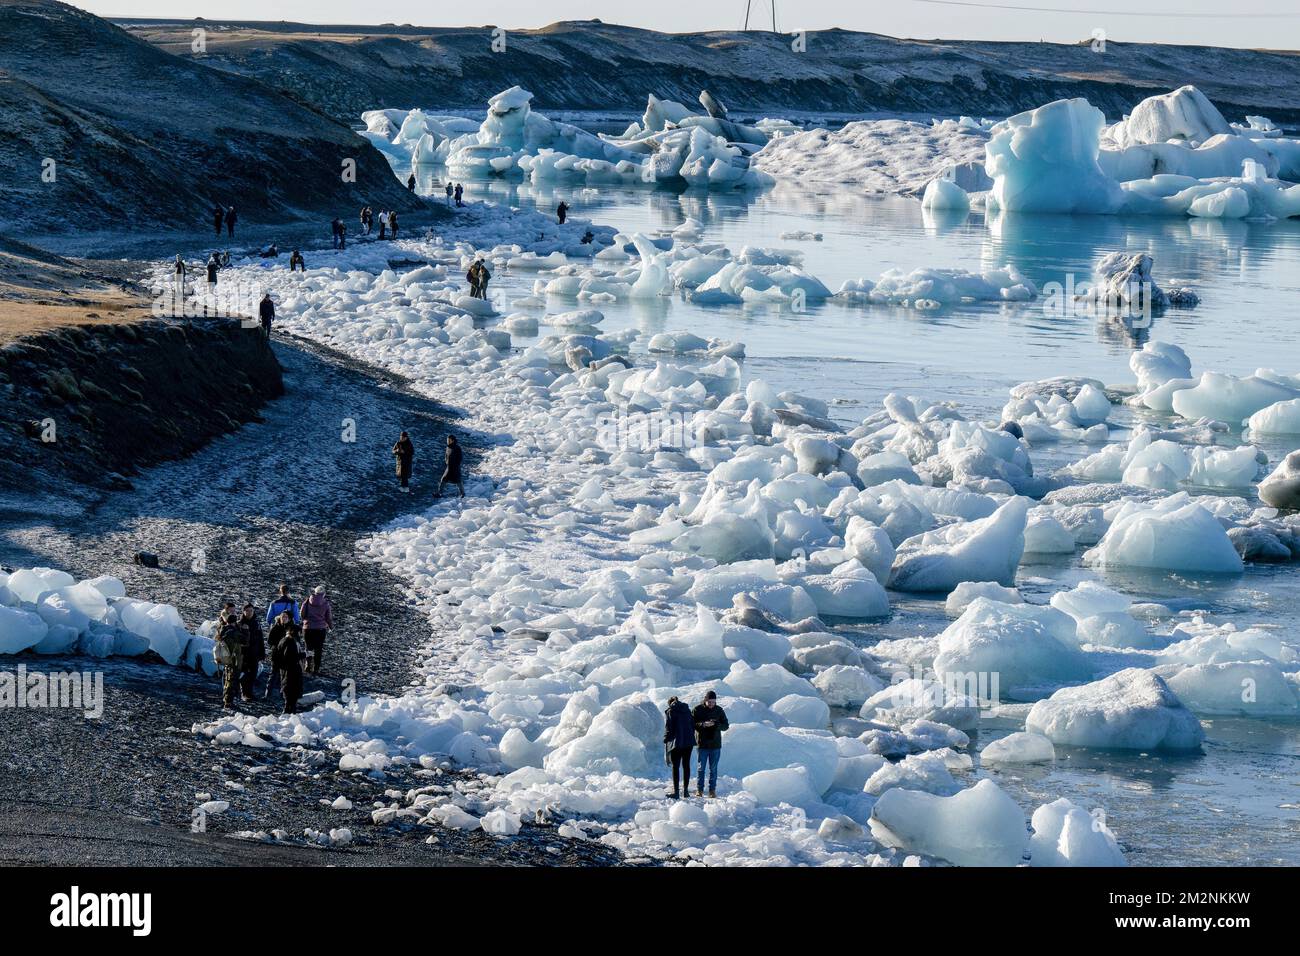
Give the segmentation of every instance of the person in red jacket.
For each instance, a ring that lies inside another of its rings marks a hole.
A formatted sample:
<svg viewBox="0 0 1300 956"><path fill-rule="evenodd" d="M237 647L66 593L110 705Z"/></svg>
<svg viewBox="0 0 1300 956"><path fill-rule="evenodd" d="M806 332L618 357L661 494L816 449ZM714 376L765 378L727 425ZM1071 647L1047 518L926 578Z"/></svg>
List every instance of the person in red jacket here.
<svg viewBox="0 0 1300 956"><path fill-rule="evenodd" d="M311 595L302 603L300 615L304 631L304 639L309 657L306 668L309 673L320 674L323 647L328 631L332 629L332 607L324 587L319 585Z"/></svg>

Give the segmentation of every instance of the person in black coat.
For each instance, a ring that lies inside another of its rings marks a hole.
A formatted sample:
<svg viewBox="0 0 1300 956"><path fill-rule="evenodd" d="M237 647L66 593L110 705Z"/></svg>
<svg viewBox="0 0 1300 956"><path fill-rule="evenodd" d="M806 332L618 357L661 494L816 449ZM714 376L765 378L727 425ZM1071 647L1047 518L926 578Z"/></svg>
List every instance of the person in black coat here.
<svg viewBox="0 0 1300 956"><path fill-rule="evenodd" d="M219 205L214 205L213 210L213 221L216 237L220 237L222 232L222 228L225 217L225 210Z"/></svg>
<svg viewBox="0 0 1300 956"><path fill-rule="evenodd" d="M445 469L439 484L438 495L441 496L444 484L452 481L458 488L461 499L465 497L462 473L462 450L454 436L448 435L446 441Z"/></svg>
<svg viewBox="0 0 1300 956"><path fill-rule="evenodd" d="M228 237L233 238L237 219L237 215L233 205L225 211L224 217L225 223L227 229Z"/></svg>
<svg viewBox="0 0 1300 956"><path fill-rule="evenodd" d="M717 772L722 742L722 735L730 726L722 708L716 704L716 693L711 690L706 693L704 702L697 706L692 713L698 751L697 761L698 766L697 791L702 794L704 790L706 767L710 770L709 779L708 797L716 797Z"/></svg>
<svg viewBox="0 0 1300 956"><path fill-rule="evenodd" d="M256 616L254 606L250 603L244 605L239 623L248 634L248 643L238 677L241 698L246 701L252 700L254 695L254 685L261 661L266 658L266 649L262 627Z"/></svg>
<svg viewBox="0 0 1300 956"><path fill-rule="evenodd" d="M285 714L295 713L303 691L303 662L306 654L299 641L299 630L291 613L286 610L279 615L270 631L271 653L271 665L280 682ZM269 700L271 689L268 685L267 697Z"/></svg>
<svg viewBox="0 0 1300 956"><path fill-rule="evenodd" d="M692 713L688 705L675 696L669 699L665 715L664 741L672 767L673 783L672 799L679 799L679 772L681 789L685 791L685 796L689 797L690 767L691 752L695 743L695 728Z"/></svg>
<svg viewBox="0 0 1300 956"><path fill-rule="evenodd" d="M400 483L400 489L404 492L409 492L409 481L412 475L414 452L414 446L406 431L402 431L398 440L394 445L392 451L396 461L396 473Z"/></svg>
<svg viewBox="0 0 1300 956"><path fill-rule="evenodd" d="M269 292L266 292L259 304L259 316L264 335L267 339L270 336L272 323L274 319L275 313L274 305Z"/></svg>

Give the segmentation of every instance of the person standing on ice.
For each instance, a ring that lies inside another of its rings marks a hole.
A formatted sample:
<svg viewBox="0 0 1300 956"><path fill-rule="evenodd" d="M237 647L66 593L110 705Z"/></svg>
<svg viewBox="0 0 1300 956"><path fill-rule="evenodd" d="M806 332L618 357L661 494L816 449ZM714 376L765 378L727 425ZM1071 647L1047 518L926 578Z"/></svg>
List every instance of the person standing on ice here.
<svg viewBox="0 0 1300 956"><path fill-rule="evenodd" d="M470 294L472 298L479 298L480 273L481 261L477 259L469 268L466 274L466 279L469 284Z"/></svg>
<svg viewBox="0 0 1300 956"><path fill-rule="evenodd" d="M681 789L685 791L684 795L689 797L690 793L689 785L691 774L690 766L691 752L695 743L695 731L693 717L689 706L674 695L669 699L665 715L664 743L668 749L672 770L673 784L672 799L679 799Z"/></svg>
<svg viewBox="0 0 1300 956"><path fill-rule="evenodd" d="M716 797L716 782L723 734L730 726L722 708L716 704L716 693L711 690L706 693L704 701L694 709L692 714L698 752L698 768L697 793L702 795L704 791L706 765L709 771L709 781L708 794L710 798Z"/></svg>
<svg viewBox="0 0 1300 956"><path fill-rule="evenodd" d="M457 183L454 190L455 205L459 207L463 206L462 198L463 196L463 184Z"/></svg>
<svg viewBox="0 0 1300 956"><path fill-rule="evenodd" d="M389 216L389 227L391 235L390 238L395 240L397 238L398 228L398 219L396 211L390 211Z"/></svg>
<svg viewBox="0 0 1300 956"><path fill-rule="evenodd" d="M570 208L566 202L561 201L557 208L557 215L558 223L562 225L566 220L567 214Z"/></svg>
<svg viewBox="0 0 1300 956"><path fill-rule="evenodd" d="M407 189L413 192L416 190L416 177L413 171L409 177L407 181Z"/></svg>
<svg viewBox="0 0 1300 956"><path fill-rule="evenodd" d="M396 461L396 473L400 483L400 490L406 493L410 492L409 483L412 472L414 453L414 446L406 431L402 431L398 440L394 445L392 451Z"/></svg>
<svg viewBox="0 0 1300 956"><path fill-rule="evenodd" d="M270 700L273 686L278 680L284 700L283 714L295 713L303 690L303 664L306 654L299 640L299 630L293 613L287 608L278 614L269 632L271 663L272 671L265 699Z"/></svg>
<svg viewBox="0 0 1300 956"><path fill-rule="evenodd" d="M304 625L304 636L307 653L311 656L306 665L307 672L319 675L324 643L328 632L332 627L332 607L324 587L318 586L310 597L305 600L300 609L300 617Z"/></svg>
<svg viewBox="0 0 1300 956"><path fill-rule="evenodd" d="M446 439L445 468L438 486L438 497L442 495L444 485L448 482L456 484L461 498L465 497L462 473L462 450L454 436L448 435Z"/></svg>
<svg viewBox="0 0 1300 956"><path fill-rule="evenodd" d="M236 209L232 206L226 209L224 216L228 237L234 238L235 224L237 220Z"/></svg>
<svg viewBox="0 0 1300 956"><path fill-rule="evenodd" d="M213 206L212 217L216 237L220 239L222 232L222 228L225 217L225 211L221 205L217 204Z"/></svg>
<svg viewBox="0 0 1300 956"><path fill-rule="evenodd" d="M447 205L450 207L452 201L453 191L453 185L449 179L445 186L445 193L447 201Z"/></svg>
<svg viewBox="0 0 1300 956"><path fill-rule="evenodd" d="M206 273L208 285L214 289L218 280L218 272L220 268L220 259L215 251L210 257L206 264Z"/></svg>
<svg viewBox="0 0 1300 956"><path fill-rule="evenodd" d="M259 317L265 338L269 339L271 332L271 328L275 314L275 308L269 292L266 292L259 304Z"/></svg>
<svg viewBox="0 0 1300 956"><path fill-rule="evenodd" d="M290 270L292 273L296 269L305 272L305 261L299 250L294 249L289 260Z"/></svg>

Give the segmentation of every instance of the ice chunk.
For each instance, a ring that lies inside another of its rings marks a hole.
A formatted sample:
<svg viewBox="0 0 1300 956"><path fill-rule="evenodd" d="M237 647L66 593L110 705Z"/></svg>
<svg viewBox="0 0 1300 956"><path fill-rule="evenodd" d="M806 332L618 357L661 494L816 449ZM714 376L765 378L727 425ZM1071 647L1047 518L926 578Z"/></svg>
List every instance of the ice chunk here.
<svg viewBox="0 0 1300 956"><path fill-rule="evenodd" d="M974 698L958 692L939 681L916 678L907 678L879 691L864 702L859 713L861 718L900 727L918 719L946 724L959 729L972 729L979 721L979 702Z"/></svg>
<svg viewBox="0 0 1300 956"><path fill-rule="evenodd" d="M1296 688L1277 665L1270 661L1205 663L1184 668L1166 679L1168 685L1193 712L1206 714L1257 717L1295 716L1300 709Z"/></svg>
<svg viewBox="0 0 1300 956"><path fill-rule="evenodd" d="M1267 435L1300 435L1300 399L1290 399L1272 404L1252 414L1246 423L1252 433Z"/></svg>
<svg viewBox="0 0 1300 956"><path fill-rule="evenodd" d="M807 681L793 674L778 664L764 664L752 669L745 661L735 661L725 678L726 685L741 696L754 698L770 705L788 695L793 694L817 698L817 689Z"/></svg>
<svg viewBox="0 0 1300 956"><path fill-rule="evenodd" d="M754 796L761 805L789 804L795 806L808 806L818 802L819 796L811 787L808 769L800 765L788 767L757 771L742 778L742 787Z"/></svg>
<svg viewBox="0 0 1300 956"><path fill-rule="evenodd" d="M1014 688L1049 683L1057 684L1083 678L1091 674L1091 666L1076 644L1074 622L1059 610L1025 604L1013 605L978 598L939 637L939 652L934 661L935 672L943 680L966 675L996 675L999 689L1004 693Z"/></svg>
<svg viewBox="0 0 1300 956"><path fill-rule="evenodd" d="M742 778L762 770L778 769L796 765L808 769L808 785L817 794L825 793L834 780L839 760L835 739L828 734L792 728L776 729L761 723L733 724L725 734L719 773Z"/></svg>
<svg viewBox="0 0 1300 956"><path fill-rule="evenodd" d="M1124 120L1107 129L1109 136L1119 148L1143 144L1158 144L1176 140L1199 144L1218 134L1232 134L1232 129L1217 108L1195 86L1187 85L1169 93L1149 97L1141 101Z"/></svg>
<svg viewBox="0 0 1300 956"><path fill-rule="evenodd" d="M869 698L883 689L882 682L862 667L843 664L838 664L824 668L812 679L812 683L820 692L824 701L830 706L859 708Z"/></svg>
<svg viewBox="0 0 1300 956"><path fill-rule="evenodd" d="M0 654L16 654L38 645L46 636L49 628L45 621L35 613L0 605ZM20 588L26 585L20 582Z"/></svg>
<svg viewBox="0 0 1300 956"><path fill-rule="evenodd" d="M1084 562L1101 566L1134 567L1209 574L1242 572L1244 565L1222 525L1205 507L1195 503L1184 492L1164 499L1148 503L1129 501L1122 506L1099 544L1084 555Z"/></svg>
<svg viewBox="0 0 1300 956"><path fill-rule="evenodd" d="M1029 841L1024 816L1018 805L990 780L984 779L968 789L948 797L896 788L883 793L873 809L870 821L871 833L882 843L909 851L940 858L962 866L1015 866L1020 864Z"/></svg>
<svg viewBox="0 0 1300 956"><path fill-rule="evenodd" d="M1039 734L1027 732L1016 732L990 742L980 753L980 757L982 765L1027 764L1054 761L1055 751L1051 740Z"/></svg>
<svg viewBox="0 0 1300 956"><path fill-rule="evenodd" d="M964 581L992 581L1008 587L1013 586L1016 570L1024 551L1024 536L1029 505L1028 499L1017 497L1007 501L987 518L954 524L907 539L899 547L892 569L890 587L905 591L951 591Z"/></svg>
<svg viewBox="0 0 1300 956"><path fill-rule="evenodd" d="M1013 604L1025 603L1017 589L1005 587L992 581L967 581L959 584L948 596L945 603L945 613L950 617L959 617L976 598L985 598L991 601Z"/></svg>
<svg viewBox="0 0 1300 956"><path fill-rule="evenodd" d="M814 730L822 730L828 728L830 723L830 712L827 703L821 699L799 694L789 694L771 704L771 710L784 719L791 726Z"/></svg>
<svg viewBox="0 0 1300 956"><path fill-rule="evenodd" d="M1279 464L1259 485L1258 493L1261 500L1272 507L1289 510L1300 509L1300 450L1289 453Z"/></svg>
<svg viewBox="0 0 1300 956"><path fill-rule="evenodd" d="M34 604L44 592L74 585L76 581L72 575L56 569L38 567L30 569L20 569L9 575L6 587L20 602Z"/></svg>
<svg viewBox="0 0 1300 956"><path fill-rule="evenodd" d="M1241 423L1259 411L1271 405L1300 397L1300 389L1254 375L1242 378L1225 373L1205 371L1194 387L1176 391L1172 398L1172 408L1177 414L1190 419L1209 418L1236 424Z"/></svg>
<svg viewBox="0 0 1300 956"><path fill-rule="evenodd" d="M922 209L964 212L969 211L970 207L969 195L955 182L946 178L939 178L930 181L926 186L922 199Z"/></svg>
<svg viewBox="0 0 1300 956"><path fill-rule="evenodd" d="M1057 745L1104 749L1161 750L1198 750L1205 736L1200 723L1159 676L1147 670L1128 668L1099 681L1076 687L1063 688L1033 706L1026 720L1026 730L1046 736Z"/></svg>
<svg viewBox="0 0 1300 956"><path fill-rule="evenodd" d="M1067 799L1063 798L1039 807L1032 815L1031 824L1033 831L1029 847L1032 867L1113 867L1126 865L1114 834L1106 825L1104 815L1098 810L1091 815Z"/></svg>

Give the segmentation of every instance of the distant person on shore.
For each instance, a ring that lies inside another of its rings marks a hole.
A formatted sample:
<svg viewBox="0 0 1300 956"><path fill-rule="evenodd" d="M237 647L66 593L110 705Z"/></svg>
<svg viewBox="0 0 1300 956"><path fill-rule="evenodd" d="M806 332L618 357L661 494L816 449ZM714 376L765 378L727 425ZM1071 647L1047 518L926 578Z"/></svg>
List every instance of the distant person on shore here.
<svg viewBox="0 0 1300 956"><path fill-rule="evenodd" d="M557 207L557 215L558 223L562 225L565 223L570 206L562 200Z"/></svg>
<svg viewBox="0 0 1300 956"><path fill-rule="evenodd" d="M455 205L459 207L463 206L462 198L463 196L463 184L457 183L454 190Z"/></svg>
<svg viewBox="0 0 1300 956"><path fill-rule="evenodd" d="M222 228L225 217L225 210L219 204L213 206L212 216L216 237L220 239L222 232Z"/></svg>
<svg viewBox="0 0 1300 956"><path fill-rule="evenodd" d="M299 250L293 249L289 262L291 272L296 269L305 272L305 261Z"/></svg>
<svg viewBox="0 0 1300 956"><path fill-rule="evenodd" d="M336 217L331 221L332 247L338 249L342 248L343 226L340 218Z"/></svg>
<svg viewBox="0 0 1300 956"><path fill-rule="evenodd" d="M412 472L414 453L414 447L407 431L402 431L398 440L394 445L392 451L395 458L396 474L399 480L399 487L402 492L409 493L409 482Z"/></svg>
<svg viewBox="0 0 1300 956"><path fill-rule="evenodd" d="M187 268L182 256L177 254L174 265L174 296L175 304L179 306L183 302L185 295L185 289L187 272Z"/></svg>
<svg viewBox="0 0 1300 956"><path fill-rule="evenodd" d="M451 207L453 192L453 185L449 179L445 186L445 193L448 207Z"/></svg>
<svg viewBox="0 0 1300 956"><path fill-rule="evenodd" d="M232 206L226 209L224 218L228 237L233 239L235 232L235 226L237 219L236 209Z"/></svg>
<svg viewBox="0 0 1300 956"><path fill-rule="evenodd" d="M218 279L218 274L220 267L220 260L217 253L213 252L206 264L206 276L210 291L215 289Z"/></svg>
<svg viewBox="0 0 1300 956"><path fill-rule="evenodd" d="M259 317L265 338L269 339L272 325L275 315L275 308L270 293L266 292L259 304Z"/></svg>
<svg viewBox="0 0 1300 956"><path fill-rule="evenodd" d="M412 172L409 177L407 181L407 186L410 191L414 192L416 188L417 181L414 172Z"/></svg>
<svg viewBox="0 0 1300 956"><path fill-rule="evenodd" d="M290 589L287 583L283 583L279 587L277 596L268 606L265 622L268 628L280 614L286 611L290 613L293 623L297 624L301 622L297 603L290 593Z"/></svg>
<svg viewBox="0 0 1300 956"><path fill-rule="evenodd" d="M678 799L681 795L681 790L685 790L685 796L689 797L691 772L690 763L692 750L695 744L695 730L691 711L688 705L675 696L669 699L665 715L664 741L672 770L673 788L671 799Z"/></svg>
<svg viewBox="0 0 1300 956"><path fill-rule="evenodd" d="M242 662L239 678L241 699L245 701L254 700L254 688L261 661L267 657L263 630L256 616L254 606L250 603L246 603L243 608L239 623L248 635L248 643Z"/></svg>
<svg viewBox="0 0 1300 956"><path fill-rule="evenodd" d="M332 607L324 587L319 585L300 607L300 616L304 626L304 636L307 652L310 656L306 666L307 672L319 675L325 640L328 632L332 627Z"/></svg>
<svg viewBox="0 0 1300 956"><path fill-rule="evenodd" d="M285 609L277 615L268 635L271 660L271 672L265 698L270 701L275 683L279 684L284 701L283 714L295 714L303 689L303 665L306 655L299 638L300 630L289 610Z"/></svg>
<svg viewBox="0 0 1300 956"><path fill-rule="evenodd" d="M476 260L469 268L466 274L466 278L469 285L470 296L474 299L479 297L480 278L482 265L481 260Z"/></svg>
<svg viewBox="0 0 1300 956"><path fill-rule="evenodd" d="M363 206L360 212L360 221L363 235L370 235L372 224L372 209L368 206Z"/></svg>
<svg viewBox="0 0 1300 956"><path fill-rule="evenodd" d="M379 234L378 239L382 241L386 238L387 227L388 223L388 212L384 210L379 213Z"/></svg>
<svg viewBox="0 0 1300 956"><path fill-rule="evenodd" d="M269 701L276 686L282 684L281 669L275 662L274 652L277 645L284 636L286 629L292 633L296 642L300 637L300 623L298 605L296 601L290 594L288 583L280 585L278 595L268 606L265 621L268 631L267 643L272 656L272 662L264 699ZM301 665L299 661L299 695L301 691ZM279 627L282 622L285 626Z"/></svg>
<svg viewBox="0 0 1300 956"><path fill-rule="evenodd" d="M397 237L399 225L398 224L398 217L396 211L390 211L389 216L389 226L391 235L391 239L395 240Z"/></svg>
<svg viewBox="0 0 1300 956"><path fill-rule="evenodd" d="M716 797L716 786L723 732L729 728L728 720L722 708L716 704L716 693L711 690L706 693L704 701L694 709L692 716L697 740L698 762L697 794L703 795L707 767L709 774L708 797Z"/></svg>
<svg viewBox="0 0 1300 956"><path fill-rule="evenodd" d="M483 259L481 257L476 263L478 270L478 298L485 300L488 298L487 289L488 283L492 276Z"/></svg>
<svg viewBox="0 0 1300 956"><path fill-rule="evenodd" d="M438 497L442 495L444 485L449 482L454 483L458 488L460 498L465 497L462 473L462 450L454 436L448 435L446 441L445 465L438 489Z"/></svg>

